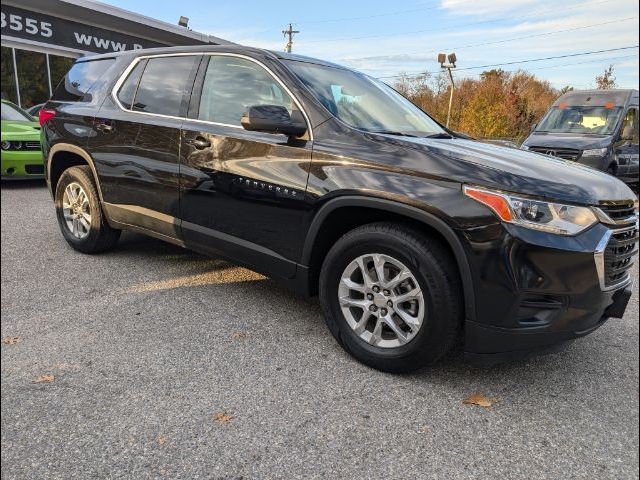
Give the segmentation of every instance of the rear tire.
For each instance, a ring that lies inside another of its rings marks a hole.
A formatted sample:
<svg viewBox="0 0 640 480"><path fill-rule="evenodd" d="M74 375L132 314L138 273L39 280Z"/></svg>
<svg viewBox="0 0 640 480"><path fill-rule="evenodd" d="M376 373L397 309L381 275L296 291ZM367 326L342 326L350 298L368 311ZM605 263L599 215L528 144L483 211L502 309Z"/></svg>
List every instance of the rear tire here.
<svg viewBox="0 0 640 480"><path fill-rule="evenodd" d="M327 326L340 345L356 359L378 370L397 373L413 371L435 362L449 352L455 344L461 330L463 315L462 289L457 267L449 251L441 242L407 226L383 222L361 226L347 233L335 243L324 260L320 276L319 295ZM397 277L402 273L407 280L390 289ZM382 265L382 282L376 271L376 265ZM403 303L403 298L411 298Z"/></svg>
<svg viewBox="0 0 640 480"><path fill-rule="evenodd" d="M56 187L55 200L56 214L61 231L66 241L75 249L81 252L90 254L102 252L111 249L118 241L121 231L111 228L108 224L102 210L90 167L86 166L74 166L64 171L61 176Z"/></svg>

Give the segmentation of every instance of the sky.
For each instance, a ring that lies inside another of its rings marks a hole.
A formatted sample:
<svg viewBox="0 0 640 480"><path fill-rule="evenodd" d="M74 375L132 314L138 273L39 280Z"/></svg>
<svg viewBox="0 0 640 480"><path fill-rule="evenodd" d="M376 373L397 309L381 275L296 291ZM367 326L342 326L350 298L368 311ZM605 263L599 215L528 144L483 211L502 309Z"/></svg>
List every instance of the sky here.
<svg viewBox="0 0 640 480"><path fill-rule="evenodd" d="M474 77L487 68L475 68L480 66L527 61L498 67L508 71L524 69L558 88L568 85L577 88L594 88L595 77L613 63L619 88L639 88L639 0L435 0L392 2L379 0L359 1L325 0L321 2L232 0L184 0L179 2L159 0L107 0L106 3L174 24L181 15L189 17L189 28L241 44L282 51L286 42L281 31L291 22L300 33L294 36L293 52L327 60L354 68L393 84L396 75L440 71L436 53L454 51L458 59L455 78ZM528 61L562 56L542 61ZM598 51L588 55L575 55Z"/></svg>

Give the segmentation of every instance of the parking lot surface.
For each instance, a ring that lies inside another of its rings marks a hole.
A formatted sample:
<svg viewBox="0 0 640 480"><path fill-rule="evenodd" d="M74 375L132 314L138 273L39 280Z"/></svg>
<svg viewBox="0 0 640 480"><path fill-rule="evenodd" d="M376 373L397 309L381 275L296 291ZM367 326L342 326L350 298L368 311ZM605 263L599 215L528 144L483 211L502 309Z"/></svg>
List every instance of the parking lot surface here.
<svg viewBox="0 0 640 480"><path fill-rule="evenodd" d="M324 326L317 300L298 297L256 273L139 235L124 234L115 251L90 257L71 250L59 232L50 196L41 182L2 184L1 201L2 267L1 338L18 337L12 344L2 344L2 478L447 478L480 478L615 479L638 478L638 287L624 320L611 320L590 336L571 343L558 353L488 369L472 368L457 358L412 375L390 375L371 370L346 356ZM491 408L463 404L461 400L477 392L498 400Z"/></svg>

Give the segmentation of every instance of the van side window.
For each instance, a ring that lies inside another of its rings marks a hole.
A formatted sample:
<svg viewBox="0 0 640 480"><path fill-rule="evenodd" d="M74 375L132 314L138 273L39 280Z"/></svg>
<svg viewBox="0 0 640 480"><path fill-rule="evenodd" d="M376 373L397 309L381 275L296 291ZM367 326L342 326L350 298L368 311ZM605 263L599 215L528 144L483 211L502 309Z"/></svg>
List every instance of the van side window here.
<svg viewBox="0 0 640 480"><path fill-rule="evenodd" d="M197 119L225 124L241 126L240 120L247 107L258 105L276 105L285 107L291 116L294 106L292 99L271 74L259 65L246 59L234 57L214 55L210 57L209 63L206 71Z"/></svg>
<svg viewBox="0 0 640 480"><path fill-rule="evenodd" d="M133 100L132 110L170 116L183 116L190 96L194 74L199 62L200 56L173 56L153 58L149 59L143 73Z"/></svg>
<svg viewBox="0 0 640 480"><path fill-rule="evenodd" d="M126 109L131 109L133 104L133 98L136 92L142 72L143 72L146 65L146 59L137 63L133 70L130 73L118 92L118 99Z"/></svg>
<svg viewBox="0 0 640 480"><path fill-rule="evenodd" d="M633 137L632 144L639 144L639 128L640 120L639 115L638 108L632 106L627 112L624 119L622 126L621 133L624 133L626 129L633 128Z"/></svg>
<svg viewBox="0 0 640 480"><path fill-rule="evenodd" d="M52 96L52 100L63 101L71 101L75 102L82 101L86 102L91 101L90 91L96 82L115 62L114 58L103 59L84 61L78 61L74 63L70 69L57 86Z"/></svg>

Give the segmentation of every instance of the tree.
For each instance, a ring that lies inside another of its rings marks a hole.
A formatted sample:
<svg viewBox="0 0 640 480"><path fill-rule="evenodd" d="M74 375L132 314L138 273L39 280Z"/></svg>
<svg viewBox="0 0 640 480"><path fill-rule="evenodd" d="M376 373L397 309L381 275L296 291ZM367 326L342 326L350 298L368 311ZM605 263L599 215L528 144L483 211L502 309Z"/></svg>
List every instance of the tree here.
<svg viewBox="0 0 640 480"><path fill-rule="evenodd" d="M615 73L614 75L613 65L609 65L609 67L605 69L602 75L598 75L595 80L597 89L605 90L612 89L617 87Z"/></svg>
<svg viewBox="0 0 640 480"><path fill-rule="evenodd" d="M554 101L561 94L549 82L540 80L533 75L524 71L508 72L498 69L482 72L479 79L465 78L456 79L456 84L451 117L450 128L478 138L505 137L521 140L528 135L533 124L538 122ZM446 121L449 93L449 82L443 71L439 74L416 76L403 75L395 85L396 89L441 123ZM570 87L565 87L564 92Z"/></svg>

